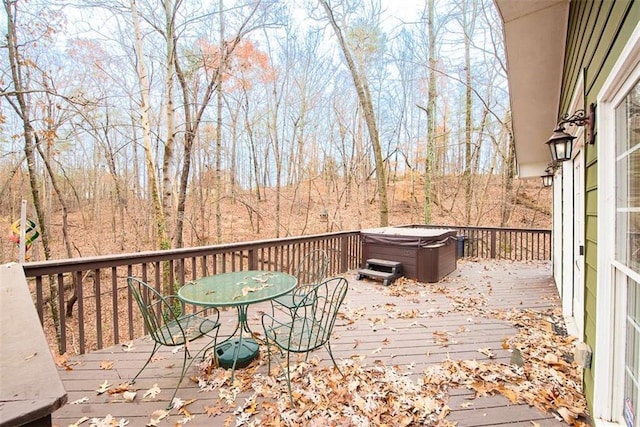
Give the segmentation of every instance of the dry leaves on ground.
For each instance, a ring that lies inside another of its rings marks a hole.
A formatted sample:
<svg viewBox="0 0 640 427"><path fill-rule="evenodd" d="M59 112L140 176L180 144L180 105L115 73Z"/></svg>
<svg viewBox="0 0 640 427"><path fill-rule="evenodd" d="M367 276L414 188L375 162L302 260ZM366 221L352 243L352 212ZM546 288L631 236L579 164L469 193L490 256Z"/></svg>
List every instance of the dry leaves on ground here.
<svg viewBox="0 0 640 427"><path fill-rule="evenodd" d="M474 391L477 396L501 394L515 404L528 404L544 412L551 412L571 426L585 426L587 415L586 402L581 391L581 370L571 359L574 338L558 332L551 325L561 324L561 318L555 311L513 310L489 309L480 289L466 283L458 287L421 284L402 278L384 291L390 295L406 297L438 294L445 297L451 305L441 308L447 312L463 312L471 316L506 321L518 328L516 336L504 338L502 349L515 349L520 363L506 364L491 360L449 360L429 366L422 374L377 362L370 366L363 363L364 358L354 358L340 362L346 381L335 369L320 366L316 360L295 365L292 372L292 385L296 407L290 406L285 376L279 371L267 376L257 372L257 366L236 376L234 387L226 386L227 372L209 367L199 379L202 390L219 390L219 405L206 409L209 414L232 412L240 393L250 393L250 397L237 407L226 425L258 425L266 420L270 426L334 425L357 426L380 425L416 425L451 426L456 424L446 419L449 409L447 405L449 389L462 386ZM396 311L395 305L384 306L389 318L406 319L426 316L418 311ZM342 319L352 322L365 316L364 307L344 311ZM450 341L448 331L436 331L432 333L434 341L446 346ZM384 326L386 317L372 316L367 319L373 330ZM479 347L478 352L491 359L494 354L492 349Z"/></svg>
<svg viewBox="0 0 640 427"><path fill-rule="evenodd" d="M317 425L370 426L389 425L417 425L450 426L456 425L445 420L448 410L443 386L412 379L409 371L403 372L397 367L388 367L381 364L370 366L362 365L353 360L341 361L340 368L345 378L333 368L320 366L317 358L310 361L298 363L292 369L291 376L292 386L296 407L291 408L286 381L281 371L269 377L255 371L250 377L242 374L232 388L222 384L218 389L221 400L232 406L236 400L227 398L232 395L236 396L241 391L252 391L251 395L235 411L234 425L243 425L251 419L257 424L267 422L273 426L308 426L312 421ZM226 376L215 369L208 374L211 380L201 375L200 382L202 390L210 390L212 383L220 384L220 376ZM221 413L218 409L211 413Z"/></svg>

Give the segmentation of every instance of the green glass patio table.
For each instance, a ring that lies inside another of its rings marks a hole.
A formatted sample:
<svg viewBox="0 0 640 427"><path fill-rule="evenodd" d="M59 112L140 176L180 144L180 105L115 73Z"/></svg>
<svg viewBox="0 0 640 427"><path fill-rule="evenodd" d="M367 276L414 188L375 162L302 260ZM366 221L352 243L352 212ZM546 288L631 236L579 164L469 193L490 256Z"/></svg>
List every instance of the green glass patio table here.
<svg viewBox="0 0 640 427"><path fill-rule="evenodd" d="M244 367L257 356L259 345L253 338L243 338L245 331L253 337L247 321L247 311L249 305L273 299L288 293L294 289L297 283L297 277L286 273L270 271L250 270L211 275L188 282L178 290L178 297L185 303L206 307L236 307L238 316L235 329L228 338L217 345L215 351L221 366L232 368L231 383L233 378L236 367Z"/></svg>

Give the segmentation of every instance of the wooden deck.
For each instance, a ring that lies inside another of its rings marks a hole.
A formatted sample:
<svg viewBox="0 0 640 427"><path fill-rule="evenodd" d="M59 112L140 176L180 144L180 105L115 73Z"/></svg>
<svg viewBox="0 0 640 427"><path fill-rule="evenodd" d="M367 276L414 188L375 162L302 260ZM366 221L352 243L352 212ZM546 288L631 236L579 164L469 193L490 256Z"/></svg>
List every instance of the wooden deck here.
<svg viewBox="0 0 640 427"><path fill-rule="evenodd" d="M378 383L366 383L371 370L383 366L416 381L433 376L438 368L455 369L457 361L467 360L507 367L514 356L512 339L522 330L532 331L531 322L548 323L550 334L562 342L562 323L549 310L558 310L559 302L548 262L460 261L456 271L437 284L419 284L401 279L389 288L368 280L355 281L355 272L346 275L350 285L341 318L335 328L332 343L333 352L346 373L345 380L333 371L325 349L312 354L321 361L307 372L317 380L341 383L343 388L360 380L359 396ZM53 414L53 425L68 426L88 417L81 425L89 425L93 418L103 419L109 415L117 420L126 419L130 426L145 426L163 413L177 381L182 354L164 348L131 389L137 391L135 399L127 403L121 393L95 392L107 380L112 390L134 376L153 347L144 337L127 346L117 346L70 359L66 367L60 367L60 375L68 394L68 403ZM266 351L262 348L261 357L249 367L237 372L241 390L234 401L224 403L223 397L232 389L226 385L218 386L213 379L228 374L221 369L214 370L209 377L209 391L202 391L195 378L205 378L200 365L194 363L179 392L179 398L190 403L181 411L173 409L156 425L178 425L186 422L193 426L250 425L260 419L263 425L286 425L286 419L295 419L298 425L312 425L311 420L305 421L304 411L314 409L315 425L336 425L339 421L317 421L318 408L308 402L294 411L273 401L288 402L281 395L268 395L264 390L274 390L274 376L267 376ZM512 404L508 398L511 394L482 395L478 388L478 377L466 377L466 382L460 380L457 372L451 384L430 385L417 395L432 399L431 421L420 424L471 426L567 426L557 414L538 410L526 403ZM349 423L342 420L340 425L379 425L383 422L371 415L371 419L351 417ZM259 314L266 306L255 305L249 308L250 323L259 331ZM499 390L500 380L487 374L482 379L484 389ZM235 311L223 312L223 334L233 326ZM155 397L143 396L155 383L162 391ZM329 393L320 400L323 405L341 400ZM336 403L334 410L345 418L350 413ZM536 349L522 350L525 366L527 357ZM384 412L379 408L368 408L370 414ZM278 357L272 355L272 371L277 364ZM246 399L257 394L257 405ZM287 388L279 380L280 394ZM244 415L246 424L236 424ZM409 391L399 388L398 395ZM546 313L542 318L535 312Z"/></svg>

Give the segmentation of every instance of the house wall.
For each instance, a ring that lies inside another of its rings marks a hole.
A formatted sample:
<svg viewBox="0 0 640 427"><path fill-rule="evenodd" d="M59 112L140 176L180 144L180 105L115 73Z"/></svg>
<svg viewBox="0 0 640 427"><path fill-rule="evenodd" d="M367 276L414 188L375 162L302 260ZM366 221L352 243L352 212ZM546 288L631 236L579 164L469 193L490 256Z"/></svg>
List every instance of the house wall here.
<svg viewBox="0 0 640 427"><path fill-rule="evenodd" d="M570 5L568 31L560 107L560 113L569 112L572 95L582 72L584 78L585 106L596 101L596 97L636 25L640 16L640 1L624 0L611 1L573 0ZM585 150L585 258L585 328L584 341L594 349L592 366L597 363L599 349L595 349L596 311L596 293L598 264L597 253L597 211L598 192L597 183L598 173L597 144L607 144L596 137L595 145L586 145ZM593 369L586 369L584 377L585 392L591 408L593 401L594 374ZM610 351L610 349L602 349L599 351Z"/></svg>

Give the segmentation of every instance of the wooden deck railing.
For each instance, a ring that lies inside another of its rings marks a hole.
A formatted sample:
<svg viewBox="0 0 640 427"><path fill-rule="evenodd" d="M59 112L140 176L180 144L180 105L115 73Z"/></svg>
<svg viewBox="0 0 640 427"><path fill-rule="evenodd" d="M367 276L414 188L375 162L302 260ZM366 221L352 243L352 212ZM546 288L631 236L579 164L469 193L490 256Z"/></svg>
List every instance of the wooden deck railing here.
<svg viewBox="0 0 640 427"><path fill-rule="evenodd" d="M551 230L545 229L530 229L483 227L455 226L414 225L410 227L443 228L456 229L459 242L458 253L465 257L515 260L519 261L534 260L551 260Z"/></svg>
<svg viewBox="0 0 640 427"><path fill-rule="evenodd" d="M279 271L290 271L304 254L313 249L324 249L329 257L328 275L336 275L362 266L362 245L359 230L318 235L168 250L72 259L66 259L27 263L23 265L26 277L30 279L30 285L38 313L53 347L61 353L79 354L131 340L146 334L126 284L126 277L133 275L155 284L169 283L176 289L187 281L214 273L257 269ZM549 230L506 229L474 227L445 227L455 229L465 238L458 243L464 246L463 256L470 257L524 260L546 260L551 258L551 234ZM59 312L58 321L54 322L52 313ZM74 289L77 298L72 305L73 297Z"/></svg>

